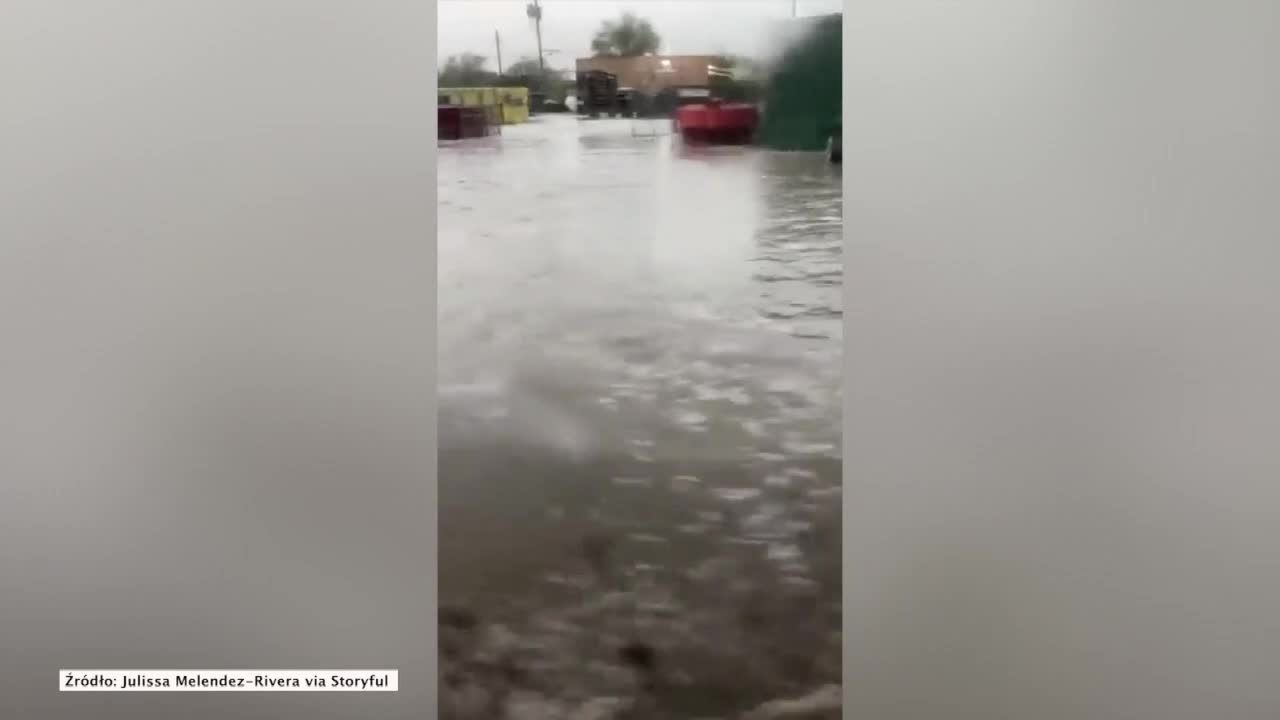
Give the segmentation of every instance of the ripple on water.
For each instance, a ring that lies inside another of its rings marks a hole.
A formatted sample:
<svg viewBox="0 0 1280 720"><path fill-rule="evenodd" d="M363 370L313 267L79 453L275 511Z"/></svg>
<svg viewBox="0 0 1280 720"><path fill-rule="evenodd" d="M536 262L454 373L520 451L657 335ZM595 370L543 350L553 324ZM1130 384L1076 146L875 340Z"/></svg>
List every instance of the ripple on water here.
<svg viewBox="0 0 1280 720"><path fill-rule="evenodd" d="M715 496L729 503L740 503L757 498L763 493L759 488L749 487L738 487L734 488L716 488L713 492Z"/></svg>
<svg viewBox="0 0 1280 720"><path fill-rule="evenodd" d="M671 478L670 486L673 492L682 493L689 493L700 487L701 481L698 477L690 475L677 475Z"/></svg>

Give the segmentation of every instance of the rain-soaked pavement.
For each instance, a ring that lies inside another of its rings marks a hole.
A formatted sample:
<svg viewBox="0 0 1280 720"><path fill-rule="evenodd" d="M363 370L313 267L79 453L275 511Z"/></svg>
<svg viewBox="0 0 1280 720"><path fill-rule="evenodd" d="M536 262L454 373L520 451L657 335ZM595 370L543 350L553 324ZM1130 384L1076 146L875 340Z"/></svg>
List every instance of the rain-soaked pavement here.
<svg viewBox="0 0 1280 720"><path fill-rule="evenodd" d="M827 705L840 678L840 527L841 175L821 155L776 153L750 148L684 149L661 122L545 116L492 138L440 143L438 173L440 393L440 564L442 717L729 718L778 698L806 697ZM758 716L792 716L774 704Z"/></svg>

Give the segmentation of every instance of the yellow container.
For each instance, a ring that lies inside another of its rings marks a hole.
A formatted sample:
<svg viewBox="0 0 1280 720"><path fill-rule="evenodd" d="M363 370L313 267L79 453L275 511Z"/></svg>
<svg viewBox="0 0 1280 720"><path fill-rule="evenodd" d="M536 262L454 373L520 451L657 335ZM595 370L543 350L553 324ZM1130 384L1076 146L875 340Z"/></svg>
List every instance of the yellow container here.
<svg viewBox="0 0 1280 720"><path fill-rule="evenodd" d="M483 107L488 110L493 121L510 124L526 122L529 118L529 95L527 87L505 87L503 88L439 88L438 93L441 99L451 104L476 107Z"/></svg>
<svg viewBox="0 0 1280 720"><path fill-rule="evenodd" d="M527 88L521 87L512 87L510 88L497 88L497 98L502 109L503 122L508 124L521 123L529 121L529 92Z"/></svg>

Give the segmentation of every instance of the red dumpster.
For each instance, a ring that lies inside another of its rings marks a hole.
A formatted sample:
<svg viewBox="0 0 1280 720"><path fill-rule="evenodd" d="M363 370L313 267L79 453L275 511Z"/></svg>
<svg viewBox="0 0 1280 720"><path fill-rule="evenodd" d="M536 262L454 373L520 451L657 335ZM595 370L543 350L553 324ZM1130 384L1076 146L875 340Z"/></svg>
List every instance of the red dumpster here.
<svg viewBox="0 0 1280 720"><path fill-rule="evenodd" d="M482 137L493 134L493 128L483 107L447 106L438 106L438 139L454 140L467 138Z"/></svg>
<svg viewBox="0 0 1280 720"><path fill-rule="evenodd" d="M759 114L755 104L725 103L713 100L704 104L692 104L679 107L675 114L675 127L685 142L703 144L745 144L751 141L759 120Z"/></svg>

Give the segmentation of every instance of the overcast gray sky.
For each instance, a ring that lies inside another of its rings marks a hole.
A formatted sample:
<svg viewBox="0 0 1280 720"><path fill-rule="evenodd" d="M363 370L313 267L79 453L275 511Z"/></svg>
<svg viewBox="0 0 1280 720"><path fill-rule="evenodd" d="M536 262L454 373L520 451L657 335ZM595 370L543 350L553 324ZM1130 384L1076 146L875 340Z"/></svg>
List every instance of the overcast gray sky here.
<svg viewBox="0 0 1280 720"><path fill-rule="evenodd" d="M629 10L651 21L662 38L662 52L674 54L724 52L754 54L764 51L770 23L791 17L793 0L539 0L543 8L542 36L544 49L557 51L546 55L552 67L570 68L574 58L589 55L590 40L600 24ZM533 22L525 15L526 0L441 0L438 5L438 54L441 61L454 53L472 52L488 56L490 69L496 69L494 35L496 29L501 35L503 64L537 55ZM843 0L796 0L797 13L802 16L840 12Z"/></svg>

